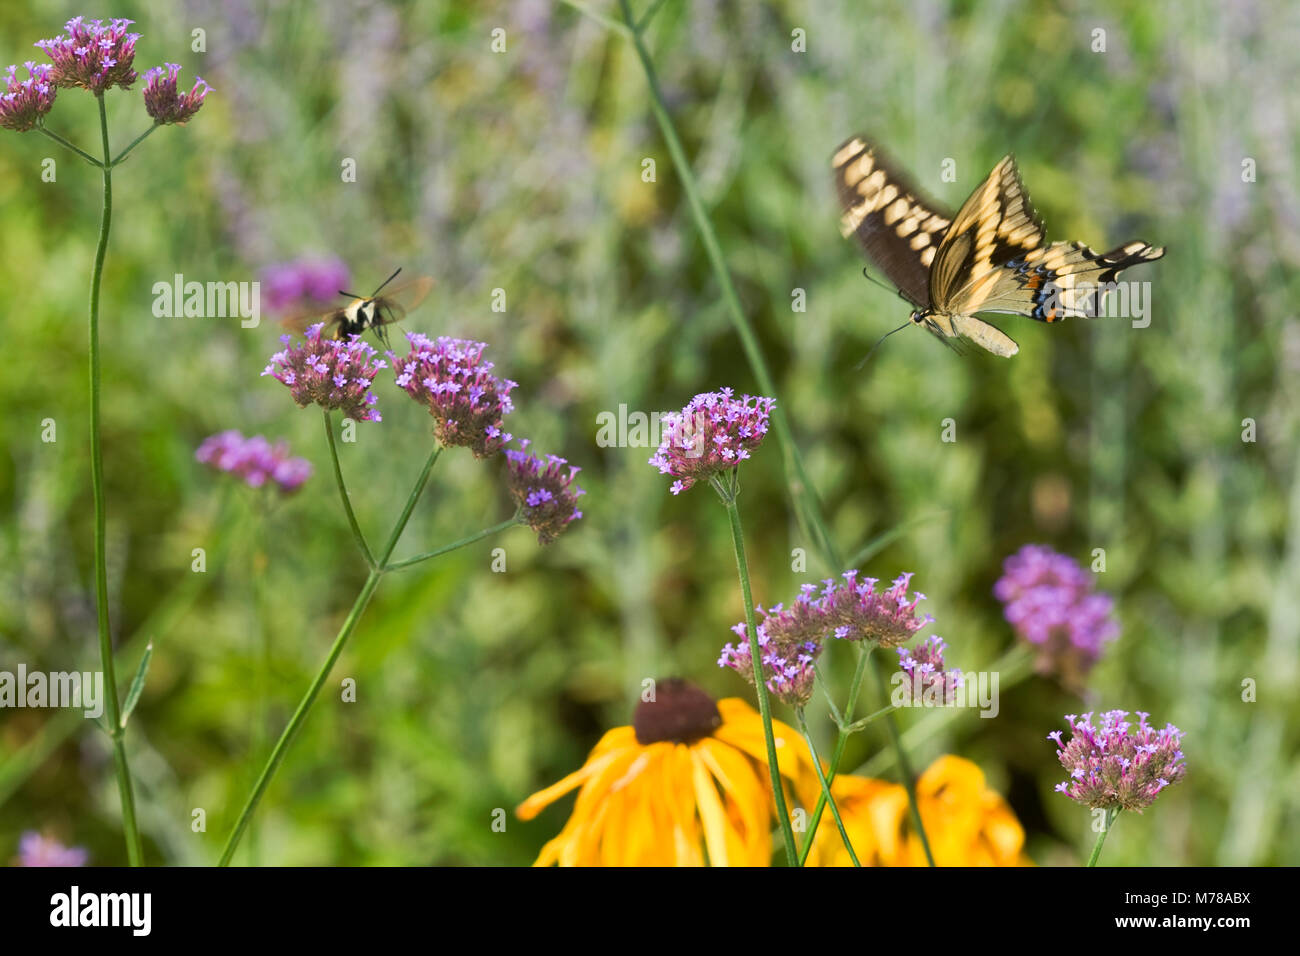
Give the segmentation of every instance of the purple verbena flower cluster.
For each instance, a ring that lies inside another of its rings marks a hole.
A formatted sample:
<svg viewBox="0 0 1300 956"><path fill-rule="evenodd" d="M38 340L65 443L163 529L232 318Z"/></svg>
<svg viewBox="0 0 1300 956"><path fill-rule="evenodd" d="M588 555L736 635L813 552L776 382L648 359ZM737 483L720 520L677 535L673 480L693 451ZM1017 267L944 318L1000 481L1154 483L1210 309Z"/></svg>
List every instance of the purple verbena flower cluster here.
<svg viewBox="0 0 1300 956"><path fill-rule="evenodd" d="M1114 710L1101 714L1101 726L1093 726L1091 713L1064 716L1072 732L1068 743L1062 743L1063 731L1056 731L1047 736L1058 745L1058 759L1071 778L1054 788L1077 802L1094 809L1141 811L1148 807L1163 790L1182 779L1186 771L1183 753L1180 748L1183 732L1170 723L1158 730L1147 723L1148 713L1136 712L1140 722L1134 727L1126 711Z"/></svg>
<svg viewBox="0 0 1300 956"><path fill-rule="evenodd" d="M389 352L396 374L396 383L418 402L426 406L435 420L435 434L443 446L468 446L476 457L482 458L497 454L512 437L502 429L504 416L514 409L510 393L517 383L492 375L493 363L483 359L486 343L443 337L432 340L420 333L406 333L412 349L404 359Z"/></svg>
<svg viewBox="0 0 1300 956"><path fill-rule="evenodd" d="M204 440L195 453L196 460L217 470L240 477L249 487L260 488L271 482L284 494L296 492L311 475L313 470L309 460L290 456L287 442L279 441L273 444L261 435L245 438L238 430L228 430L213 435Z"/></svg>
<svg viewBox="0 0 1300 956"><path fill-rule="evenodd" d="M44 836L34 831L26 831L20 837L17 865L21 867L81 867L86 865L89 855L87 850L79 847L66 847L53 838Z"/></svg>
<svg viewBox="0 0 1300 956"><path fill-rule="evenodd" d="M207 83L198 77L189 93L180 93L178 89L178 77L181 67L176 64L169 63L162 67L155 67L145 72L143 96L148 114L159 124L184 124L197 113L211 89Z"/></svg>
<svg viewBox="0 0 1300 956"><path fill-rule="evenodd" d="M504 452L508 460L507 479L509 490L521 510L521 519L537 533L539 544L546 545L559 536L569 524L583 516L575 502L586 492L574 483L580 468L568 465L566 459L547 454L545 461L527 452L529 441L523 438L520 450L508 449Z"/></svg>
<svg viewBox="0 0 1300 956"><path fill-rule="evenodd" d="M783 646L777 644L770 635L764 633L760 624L758 636L763 674L767 688L778 699L792 707L803 707L812 695L816 675L815 662L823 647L819 642L809 641ZM732 628L740 639L736 644L727 643L722 650L718 663L722 667L730 667L752 685L755 680L746 624L742 622Z"/></svg>
<svg viewBox="0 0 1300 956"><path fill-rule="evenodd" d="M799 595L789 607L779 604L769 609L755 608L760 616L756 630L768 687L787 703L803 704L811 693L814 663L826 639L866 640L887 648L899 645L932 620L930 616L917 617L916 609L924 594L907 594L912 573L901 574L885 592L876 590L877 579L857 580L858 571L844 572L842 582L826 578L820 589L814 584L804 584ZM718 666L731 667L752 679L751 658L745 623L740 622L731 629L742 638L742 644L724 646Z"/></svg>
<svg viewBox="0 0 1300 956"><path fill-rule="evenodd" d="M308 305L317 306L333 301L351 283L348 267L339 260L303 258L270 266L263 270L261 282L268 308L276 313L285 313L297 307Z"/></svg>
<svg viewBox="0 0 1300 956"><path fill-rule="evenodd" d="M658 467L660 473L677 479L671 486L672 493L677 494L692 487L695 483L736 467L758 447L768 430L770 414L776 399L748 395L736 400L732 389L724 388L718 391L698 394L681 411L664 415L661 420L664 430L661 443L649 463Z"/></svg>
<svg viewBox="0 0 1300 956"><path fill-rule="evenodd" d="M17 77L17 67L12 65L7 68L5 76L5 91L0 94L0 127L21 132L32 130L50 110L55 100L57 89L52 79L52 67L28 61L24 64L29 74L28 78L20 81Z"/></svg>
<svg viewBox="0 0 1300 956"><path fill-rule="evenodd" d="M1069 686L1076 687L1100 657L1104 644L1118 635L1118 626L1113 615L1113 600L1109 595L1095 591L1092 576L1071 558L1040 545L1027 545L1004 562L1004 575L995 583L994 594L1004 605L1004 616L1019 636L1035 647L1038 654L1037 666L1040 672L1058 675Z"/></svg>
<svg viewBox="0 0 1300 956"><path fill-rule="evenodd" d="M902 698L908 703L941 704L950 705L955 702L957 689L963 685L965 679L959 669L945 670L944 663L945 642L939 636L933 635L912 649L897 647L900 670L906 679L900 679L903 690Z"/></svg>
<svg viewBox="0 0 1300 956"><path fill-rule="evenodd" d="M388 366L382 359L376 359L376 351L357 336L345 341L321 338L323 322L308 328L304 344L290 347L291 336L280 336L286 348L274 354L262 374L270 376L288 386L295 402L302 407L315 403L328 410L341 409L347 417L360 421L382 421L376 406L376 396L369 389L378 371Z"/></svg>
<svg viewBox="0 0 1300 956"><path fill-rule="evenodd" d="M127 90L138 77L132 67L138 34L126 32L133 21L115 18L106 24L100 20L87 21L78 16L66 22L64 34L51 39L38 41L35 45L46 53L52 61L52 80L58 87L80 87L99 95L114 85Z"/></svg>

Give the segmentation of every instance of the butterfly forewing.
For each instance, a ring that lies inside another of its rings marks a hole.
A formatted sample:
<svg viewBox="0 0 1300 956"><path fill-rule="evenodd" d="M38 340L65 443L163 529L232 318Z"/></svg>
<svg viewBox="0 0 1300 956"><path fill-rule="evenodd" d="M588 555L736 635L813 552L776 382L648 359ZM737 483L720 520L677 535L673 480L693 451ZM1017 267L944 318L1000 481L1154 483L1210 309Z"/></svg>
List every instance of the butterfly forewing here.
<svg viewBox="0 0 1300 956"><path fill-rule="evenodd" d="M1045 238L1044 226L1031 205L1012 156L1007 155L962 206L937 253L931 280L931 296L934 309L969 314L979 311L997 281L999 268L1009 260L1042 246Z"/></svg>
<svg viewBox="0 0 1300 956"><path fill-rule="evenodd" d="M908 299L922 307L930 305L930 268L951 218L947 212L921 194L880 149L859 136L849 139L833 154L832 165L842 208L841 231L844 237L855 233L869 258Z"/></svg>

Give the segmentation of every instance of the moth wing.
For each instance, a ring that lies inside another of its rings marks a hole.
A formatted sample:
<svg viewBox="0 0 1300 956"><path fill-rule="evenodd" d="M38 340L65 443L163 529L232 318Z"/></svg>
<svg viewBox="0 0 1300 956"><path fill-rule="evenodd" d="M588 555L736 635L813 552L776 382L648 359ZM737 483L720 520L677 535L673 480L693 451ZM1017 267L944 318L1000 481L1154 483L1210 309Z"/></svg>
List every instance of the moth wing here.
<svg viewBox="0 0 1300 956"><path fill-rule="evenodd" d="M427 276L420 276L394 287L376 298L375 324L386 324L399 321L410 311L422 303L435 284L435 280Z"/></svg>

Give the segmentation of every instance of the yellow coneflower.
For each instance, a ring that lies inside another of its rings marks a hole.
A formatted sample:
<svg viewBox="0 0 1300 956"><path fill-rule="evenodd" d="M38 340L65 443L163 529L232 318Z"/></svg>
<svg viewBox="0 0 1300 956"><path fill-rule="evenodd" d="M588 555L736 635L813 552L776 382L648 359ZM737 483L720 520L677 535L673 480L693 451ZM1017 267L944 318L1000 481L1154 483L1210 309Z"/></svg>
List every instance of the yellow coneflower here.
<svg viewBox="0 0 1300 956"><path fill-rule="evenodd" d="M1005 799L987 786L984 774L976 764L951 754L937 759L917 781L917 801L936 866L1010 866L1033 865L1023 852L1024 831ZM862 866L926 866L927 862L921 841L913 829L906 790L898 784L847 775L836 777L831 788L849 837ZM848 866L852 864L828 812L819 826L810 863L826 866Z"/></svg>
<svg viewBox="0 0 1300 956"><path fill-rule="evenodd" d="M706 693L684 681L673 679L659 682L654 700L638 704L632 725L612 729L598 742L582 768L524 801L515 812L526 821L561 797L580 786L574 809L562 831L544 846L534 866L770 866L775 808L768 776L763 728L759 714L742 699L730 698L714 702ZM819 791L809 754L797 731L774 720L779 770L804 807Z"/></svg>

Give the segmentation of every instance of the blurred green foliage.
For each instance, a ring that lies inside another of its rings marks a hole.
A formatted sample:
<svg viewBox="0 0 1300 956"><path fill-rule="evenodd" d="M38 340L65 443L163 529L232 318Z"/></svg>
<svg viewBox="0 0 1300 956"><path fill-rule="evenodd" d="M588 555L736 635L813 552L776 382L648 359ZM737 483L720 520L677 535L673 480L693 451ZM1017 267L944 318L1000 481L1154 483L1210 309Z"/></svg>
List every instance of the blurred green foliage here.
<svg viewBox="0 0 1300 956"><path fill-rule="evenodd" d="M268 748L303 691L365 576L331 483L319 416L261 373L279 329L241 329L237 319L155 319L153 282L254 280L267 264L312 252L343 257L361 287L400 266L437 277L438 287L405 327L485 340L501 372L520 382L511 430L583 466L585 518L545 551L524 528L385 580L270 792L236 861L287 864L528 863L572 805L494 833L491 815L576 767L603 730L627 722L644 678L683 674L723 697L749 691L714 662L741 610L723 510L705 488L673 499L641 449L596 446L600 411L676 409L699 390L754 387L648 104L645 79L627 40L570 7L544 2L323 3L190 0L183 4L25 2L0 8L1 60L21 62L71 14L133 17L141 34L136 67L174 60L217 90L190 126L158 131L117 172L103 324L111 614L124 688L148 638L156 652L128 737L150 862L212 863ZM1102 547L1123 630L1080 699L1037 677L1005 690L997 720L962 717L912 755L919 766L943 751L976 759L1017 810L1038 863L1076 863L1091 839L1088 814L1051 791L1062 775L1046 737L1066 713L1121 707L1182 726L1190 773L1142 819L1126 820L1106 845L1107 864L1268 864L1300 862L1297 659L1300 654L1300 333L1292 317L1300 291L1300 103L1293 94L1300 7L1279 2L1025 3L669 0L648 31L662 84L839 546L848 554L876 534L916 521L865 569L883 579L911 569L958 667L985 667L1013 642L991 590L1005 556L1031 541L1089 560ZM91 575L85 301L100 201L98 172L37 134L0 136L0 288L5 289L0 474L0 668L97 669ZM908 307L862 278L859 251L839 236L828 156L859 129L884 142L929 193L955 207L1004 152L1014 150L1050 236L1106 248L1136 236L1170 247L1166 259L1129 275L1153 283L1153 322L1141 330L1122 320L1001 323L1022 346L1014 360L954 355L915 329L893 336L860 372L855 363ZM93 725L57 711L0 712L0 858L31 828L90 848L94 864L124 861L109 749ZM342 453L359 519L373 540L391 525L432 439L425 413L381 381L382 425L363 424ZM744 468L742 503L757 601L772 605L831 573L797 529L775 441ZM444 455L398 555L431 548L508 516L500 464ZM193 462L199 440L226 427L288 439L318 470L299 496L272 506ZM48 125L84 147L96 142L93 98L62 90ZM147 125L138 91L109 96L114 143L124 144ZM880 729L853 738L849 768L886 745ZM829 667L841 694L850 655L837 654ZM495 546L507 548L507 573L488 572ZM356 678L357 703L339 701L342 678ZM208 549L207 573L189 571L195 547ZM809 551L807 572L791 571L794 548ZM939 180L944 158L956 160L957 182ZM490 51L493 29L506 30L507 52ZM191 52L193 29L206 29L206 53ZM207 832L190 831L196 807L207 810ZM57 422L57 443L40 441L45 418ZM1258 442L1241 441L1244 418L1257 422ZM343 159L356 160L356 183L340 180ZM57 160L57 182L39 177L47 156ZM792 312L792 290L806 290L807 312ZM938 440L950 416L959 440ZM827 752L832 727L815 713Z"/></svg>

